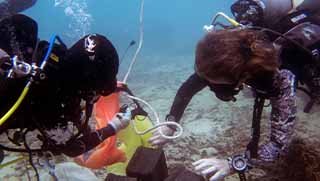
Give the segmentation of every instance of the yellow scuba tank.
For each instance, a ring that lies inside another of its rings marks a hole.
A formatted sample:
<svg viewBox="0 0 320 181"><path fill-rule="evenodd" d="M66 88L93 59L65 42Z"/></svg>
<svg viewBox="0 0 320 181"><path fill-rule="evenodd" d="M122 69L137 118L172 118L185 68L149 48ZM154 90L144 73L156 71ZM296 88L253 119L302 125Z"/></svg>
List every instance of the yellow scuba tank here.
<svg viewBox="0 0 320 181"><path fill-rule="evenodd" d="M150 147L152 146L148 143L148 139L152 136L152 133L150 132L146 134L142 135L138 135L135 131L132 122L128 127L122 130L118 133L117 134L117 141L118 149L122 150L125 154L127 159L126 158L126 162L120 162L110 165L106 167L108 173L112 173L118 175L126 175L126 168L131 158L139 146ZM153 125L149 118L145 116L140 115L136 115L133 121L138 131L143 131L153 127Z"/></svg>

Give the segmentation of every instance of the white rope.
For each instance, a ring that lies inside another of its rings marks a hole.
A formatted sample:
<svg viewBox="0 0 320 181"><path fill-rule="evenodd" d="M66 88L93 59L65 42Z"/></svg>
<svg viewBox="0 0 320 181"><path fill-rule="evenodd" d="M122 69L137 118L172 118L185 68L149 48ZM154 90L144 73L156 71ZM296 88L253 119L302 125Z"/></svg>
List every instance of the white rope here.
<svg viewBox="0 0 320 181"><path fill-rule="evenodd" d="M163 138L170 139L175 139L181 136L183 132L183 129L181 125L175 122L169 121L161 123L159 117L157 113L150 104L143 100L137 97L126 95L130 98L139 101L143 103L149 107L153 113L156 119L157 124L153 127L143 131L139 131L136 126L134 120L132 120L132 122L135 132L139 135L143 135L151 131L163 126L172 125L177 127L177 134L170 136L164 134L160 128L159 130L160 134ZM140 33L139 44L137 49L133 57L127 72L122 82L125 84L127 83L127 80L130 74L134 64L136 61L138 54L139 54L142 47L143 41L143 20L144 4L144 0L141 0L140 13L140 17L139 21L140 25Z"/></svg>
<svg viewBox="0 0 320 181"><path fill-rule="evenodd" d="M172 125L177 127L177 133L174 135L169 135L169 136L164 134L160 128L159 130L160 134L163 138L170 139L175 139L179 137L183 134L183 129L181 125L176 122L170 121L162 122L161 124L159 117L157 113L151 105L145 101L137 97L132 96L128 95L127 96L131 99L136 100L141 102L148 106L153 113L156 119L156 123L157 122L155 126L146 130L142 131L137 130L134 120L132 120L133 125L135 132L139 135L143 135L151 131L160 127L165 126Z"/></svg>
<svg viewBox="0 0 320 181"><path fill-rule="evenodd" d="M144 0L141 0L140 15L140 21L139 19L140 25L140 35L139 44L137 49L132 60L127 72L123 80L123 84L124 83L126 84L129 74L130 74L134 64L136 61L138 55L141 49L143 42L143 16L144 4Z"/></svg>

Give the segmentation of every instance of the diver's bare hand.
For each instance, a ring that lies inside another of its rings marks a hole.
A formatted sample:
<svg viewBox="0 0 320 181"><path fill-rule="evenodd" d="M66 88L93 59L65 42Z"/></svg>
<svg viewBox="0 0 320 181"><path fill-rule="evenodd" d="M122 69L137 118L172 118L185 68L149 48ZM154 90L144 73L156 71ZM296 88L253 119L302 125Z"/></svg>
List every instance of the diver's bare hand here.
<svg viewBox="0 0 320 181"><path fill-rule="evenodd" d="M198 172L205 177L207 177L209 181L217 181L222 180L227 176L233 173L233 169L231 169L227 160L226 159L209 158L205 159L202 159L197 161L191 164L193 165L196 172Z"/></svg>
<svg viewBox="0 0 320 181"><path fill-rule="evenodd" d="M164 135L168 136L172 136L174 133L176 131L171 128L167 126L163 126L161 127L160 127L154 131L152 136L148 141L152 146L156 147L160 147L169 142L170 140L161 136L159 129L161 129L161 131Z"/></svg>

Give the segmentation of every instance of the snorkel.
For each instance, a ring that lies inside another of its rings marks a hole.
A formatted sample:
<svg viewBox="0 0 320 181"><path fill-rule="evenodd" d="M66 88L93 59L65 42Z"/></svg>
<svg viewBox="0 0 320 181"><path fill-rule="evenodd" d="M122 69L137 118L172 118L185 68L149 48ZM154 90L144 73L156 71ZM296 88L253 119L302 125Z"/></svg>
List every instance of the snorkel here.
<svg viewBox="0 0 320 181"><path fill-rule="evenodd" d="M220 16L226 19L231 25L235 27L239 27L240 25L240 27L245 26L239 23L235 20L231 18L222 12L218 12L217 14L213 16L212 20L210 25L205 25L203 26L203 30L206 32L210 32L215 30L218 25L223 27L225 29L229 26L219 22L216 22L217 20Z"/></svg>
<svg viewBox="0 0 320 181"><path fill-rule="evenodd" d="M243 24L230 17L222 12L219 12L213 16L212 20L210 25L205 25L203 26L203 30L207 33L214 31L215 31L217 26L221 26L224 29L240 28L244 28L266 32L273 34L282 38L286 40L306 53L313 58L314 63L316 63L316 65L320 67L320 65L319 61L316 60L320 59L312 53L309 49L302 45L298 42L295 40L289 38L283 34L277 31L273 30L272 29L259 26L250 24ZM224 23L218 22L217 21L218 17L219 17L221 16L227 20L232 26L223 24Z"/></svg>

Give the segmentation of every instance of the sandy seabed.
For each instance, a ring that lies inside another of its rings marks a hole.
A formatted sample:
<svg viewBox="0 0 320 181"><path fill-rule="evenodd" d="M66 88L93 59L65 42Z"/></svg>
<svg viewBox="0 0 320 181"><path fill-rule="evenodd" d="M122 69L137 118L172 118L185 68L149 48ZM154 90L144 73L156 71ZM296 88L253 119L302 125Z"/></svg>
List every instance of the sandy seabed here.
<svg viewBox="0 0 320 181"><path fill-rule="evenodd" d="M181 121L184 131L183 136L164 147L166 154L168 167L173 168L180 165L183 165L191 169L191 163L201 158L214 157L226 158L236 153L242 153L250 139L251 120L254 98L250 97L248 90L238 96L236 103L225 103L217 99L207 88L194 97L187 108ZM142 98L151 104L157 111L163 120L168 112L177 90L182 83L193 71L193 56L177 56L179 57L169 58L165 60L161 57L144 57L144 59L137 63L128 81L129 86L136 96ZM319 105L314 106L311 113L307 114L302 111L308 99L303 93L298 92L298 115L295 128L295 136L303 139L308 145L312 145L319 153L320 150L320 110ZM26 167L27 163L20 163L0 170L0 180L28 180L27 171ZM261 144L268 139L269 129L268 121L270 112L270 108L266 108L263 113L262 119ZM274 175L270 175L264 170L255 169L249 172L251 180L277 180ZM93 170L99 178L104 179L106 175L105 169ZM6 161L18 156L17 154L7 153ZM229 181L234 180L238 180L238 176L234 175L224 179ZM60 161L69 160L61 156ZM29 169L29 173L33 176L33 171ZM124 74L120 71L119 78ZM126 68L123 65L122 69Z"/></svg>

